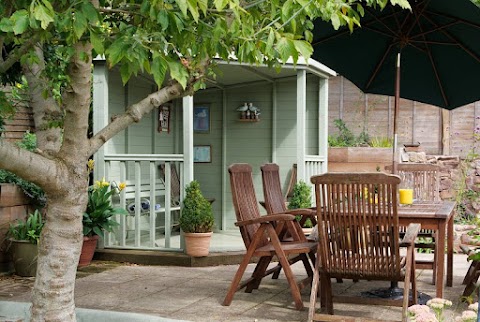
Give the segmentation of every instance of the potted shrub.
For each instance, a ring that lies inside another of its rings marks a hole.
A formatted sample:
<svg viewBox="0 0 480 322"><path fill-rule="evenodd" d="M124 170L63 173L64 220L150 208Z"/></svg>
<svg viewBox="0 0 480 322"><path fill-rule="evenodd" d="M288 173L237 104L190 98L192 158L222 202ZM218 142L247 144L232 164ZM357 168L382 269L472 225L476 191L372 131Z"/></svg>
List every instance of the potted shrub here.
<svg viewBox="0 0 480 322"><path fill-rule="evenodd" d="M38 243L44 223L41 212L37 209L34 213L29 214L25 220L19 220L15 223L10 225L8 233L10 244L10 250L15 271L18 276L35 276L36 274L38 249Z"/></svg>
<svg viewBox="0 0 480 322"><path fill-rule="evenodd" d="M311 187L306 184L303 180L301 180L295 184L293 189L292 196L288 204L288 209L301 209L310 208L312 204L312 194ZM313 224L310 218L298 215L297 214L296 218L306 233L310 233L309 232L313 226Z"/></svg>
<svg viewBox="0 0 480 322"><path fill-rule="evenodd" d="M180 227L184 233L186 248L186 253L191 256L199 257L208 255L210 242L214 220L211 204L203 196L201 192L199 183L194 179L185 189L185 196L182 204L181 215L179 221Z"/></svg>
<svg viewBox="0 0 480 322"><path fill-rule="evenodd" d="M87 208L83 215L83 244L78 267L87 266L92 260L97 244L99 238L104 236L104 231L112 232L114 228L120 224L113 217L118 214L126 215L127 211L123 208L113 207L111 200L112 195L117 194L126 186L123 182L111 188L110 183L103 178L101 181L96 181L94 185L88 188L88 201Z"/></svg>

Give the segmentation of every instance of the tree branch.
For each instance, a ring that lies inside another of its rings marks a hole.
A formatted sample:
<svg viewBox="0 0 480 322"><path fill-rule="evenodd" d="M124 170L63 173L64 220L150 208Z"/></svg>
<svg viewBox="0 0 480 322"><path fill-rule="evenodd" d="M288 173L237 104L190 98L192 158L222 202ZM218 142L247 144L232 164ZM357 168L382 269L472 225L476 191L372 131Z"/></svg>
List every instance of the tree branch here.
<svg viewBox="0 0 480 322"><path fill-rule="evenodd" d="M152 93L142 100L130 106L125 113L114 118L111 123L106 126L91 138L90 141L89 155L93 155L103 144L130 125L141 120L143 116L151 112L155 108L173 99L184 96L187 92L183 89L181 85L176 82L171 85L166 86L156 92Z"/></svg>
<svg viewBox="0 0 480 322"><path fill-rule="evenodd" d="M14 64L20 60L21 56L25 54L38 42L40 38L38 34L36 34L27 40L19 47L14 48L13 50L9 52L7 57L4 61L0 63L0 73L4 73L8 71Z"/></svg>
<svg viewBox="0 0 480 322"><path fill-rule="evenodd" d="M45 191L49 190L51 180L57 177L58 168L55 162L37 153L31 152L24 149L20 148L13 143L5 140L0 140L0 168L10 171L20 176L24 179L32 182L42 187Z"/></svg>
<svg viewBox="0 0 480 322"><path fill-rule="evenodd" d="M70 78L70 85L65 89L64 102L65 111L64 124L64 141L60 150L59 157L69 163L73 164L78 161L78 157L86 160L90 155L85 152L88 150L88 141L87 137L88 127L88 118L91 101L91 86L92 64L92 46L89 42L81 43L80 42L73 45L75 52L70 62L68 70L68 74Z"/></svg>

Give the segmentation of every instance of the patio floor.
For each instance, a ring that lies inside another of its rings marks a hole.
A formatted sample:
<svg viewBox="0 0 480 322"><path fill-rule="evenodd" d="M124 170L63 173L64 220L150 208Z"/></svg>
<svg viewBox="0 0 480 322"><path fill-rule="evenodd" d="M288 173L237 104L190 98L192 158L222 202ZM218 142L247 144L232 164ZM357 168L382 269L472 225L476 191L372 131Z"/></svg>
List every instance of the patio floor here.
<svg viewBox="0 0 480 322"><path fill-rule="evenodd" d="M223 265L204 267L154 266L145 266L125 263L107 266L102 272L93 271L77 278L75 296L77 307L84 308L128 312L146 313L158 317L190 321L272 321L306 321L308 310L310 288L303 289L302 296L306 308L302 311L295 311L285 276L281 274L279 280L265 279L259 289L250 294L238 291L230 307L225 307L221 304L238 265ZM335 314L382 319L386 321L400 320L400 307L369 306L345 304L334 304ZM447 312L446 321L453 321L452 312L465 310L466 304L459 301L464 287L461 283L469 265L464 254L455 254L453 287L446 287L444 297L454 302L453 308ZM9 278L0 278L0 301L29 301L33 279ZM355 283L346 279L343 284L333 283L335 293L359 294L363 291L384 287L388 287L389 283L373 282L362 282ZM435 286L431 284L432 270L417 270L419 290L431 296L435 296ZM298 279L305 276L302 265L298 263L292 266ZM91 266L79 271L88 271L106 264L97 261ZM253 272L254 264L248 266L247 274Z"/></svg>

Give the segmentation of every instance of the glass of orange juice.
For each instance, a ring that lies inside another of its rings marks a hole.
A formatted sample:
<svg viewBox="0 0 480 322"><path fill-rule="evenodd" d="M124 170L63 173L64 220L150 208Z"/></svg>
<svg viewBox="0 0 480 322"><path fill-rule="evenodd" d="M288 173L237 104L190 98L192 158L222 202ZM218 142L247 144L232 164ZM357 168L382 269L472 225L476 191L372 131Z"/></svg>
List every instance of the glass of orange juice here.
<svg viewBox="0 0 480 322"><path fill-rule="evenodd" d="M412 204L413 202L413 189L409 188L400 188L399 191L399 200L400 204Z"/></svg>

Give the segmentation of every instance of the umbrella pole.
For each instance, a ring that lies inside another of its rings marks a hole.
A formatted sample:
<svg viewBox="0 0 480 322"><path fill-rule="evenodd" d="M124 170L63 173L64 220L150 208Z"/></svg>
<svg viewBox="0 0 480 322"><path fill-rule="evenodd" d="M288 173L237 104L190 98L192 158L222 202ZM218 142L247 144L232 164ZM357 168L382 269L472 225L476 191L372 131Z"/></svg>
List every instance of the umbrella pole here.
<svg viewBox="0 0 480 322"><path fill-rule="evenodd" d="M401 54L399 51L397 55L396 70L395 89L394 112L393 136L393 152L392 173L397 175L398 165L398 154L397 143L398 143L397 139L398 119L399 115L400 93L400 62Z"/></svg>

